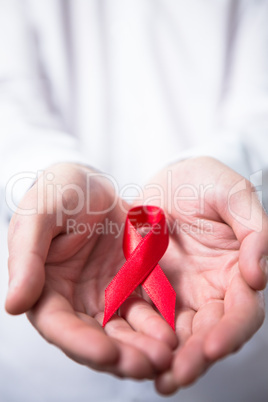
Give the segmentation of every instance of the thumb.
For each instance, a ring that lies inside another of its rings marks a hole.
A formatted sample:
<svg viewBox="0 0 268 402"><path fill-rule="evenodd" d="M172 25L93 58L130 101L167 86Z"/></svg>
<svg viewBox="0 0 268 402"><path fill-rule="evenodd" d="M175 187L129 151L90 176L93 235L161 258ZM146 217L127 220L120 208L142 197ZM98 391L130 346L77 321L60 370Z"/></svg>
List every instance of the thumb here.
<svg viewBox="0 0 268 402"><path fill-rule="evenodd" d="M242 275L249 286L256 290L260 290L265 288L268 278L268 266L266 260L268 253L268 218L257 197L254 189L250 182L240 176L240 179L231 186L225 188L228 200L227 207L221 206L220 210L223 218L233 229L237 238L240 242L239 267ZM229 177L229 183L232 183L232 177Z"/></svg>
<svg viewBox="0 0 268 402"><path fill-rule="evenodd" d="M5 306L8 313L13 314L20 314L27 311L36 303L42 292L45 281L45 271L44 267L47 255L53 235L53 225L52 221L53 217L45 214L38 214L35 210L37 203L36 189L34 185L25 196L18 210L13 216L10 223L8 240L9 252L9 258L8 262L9 272L9 288ZM31 216L28 212L31 211Z"/></svg>
<svg viewBox="0 0 268 402"><path fill-rule="evenodd" d="M261 290L265 288L268 278L268 266L267 262L268 248L268 231L267 224L265 223L261 232L252 232L247 235L242 242L240 249L239 263L239 267L242 274L245 280L253 289L257 290ZM265 216L265 221L267 218Z"/></svg>

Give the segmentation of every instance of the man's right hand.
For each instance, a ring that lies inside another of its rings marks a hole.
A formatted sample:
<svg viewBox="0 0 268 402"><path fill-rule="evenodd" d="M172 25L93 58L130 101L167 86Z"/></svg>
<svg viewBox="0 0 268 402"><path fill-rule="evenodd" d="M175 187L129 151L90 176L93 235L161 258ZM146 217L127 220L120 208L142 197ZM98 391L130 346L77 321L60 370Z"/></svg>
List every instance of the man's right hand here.
<svg viewBox="0 0 268 402"><path fill-rule="evenodd" d="M124 318L116 315L102 328L105 289L124 262L122 247L122 237L128 204L119 199L110 183L101 174L97 175L87 167L71 164L59 164L47 169L26 194L10 223L9 234L9 264L10 284L6 302L6 310L12 314L20 314L26 312L32 324L47 341L57 346L70 357L77 362L98 370L109 372L121 377L144 378L151 378L169 368L172 358L172 350L176 345L176 336L168 325L137 291L124 304ZM37 210L30 215L22 212L32 210Z"/></svg>

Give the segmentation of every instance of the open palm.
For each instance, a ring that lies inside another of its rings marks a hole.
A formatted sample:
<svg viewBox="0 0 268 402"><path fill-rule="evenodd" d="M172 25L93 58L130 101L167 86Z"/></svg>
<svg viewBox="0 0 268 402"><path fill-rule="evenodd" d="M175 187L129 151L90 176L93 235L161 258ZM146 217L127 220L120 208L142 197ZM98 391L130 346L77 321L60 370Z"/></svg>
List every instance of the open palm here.
<svg viewBox="0 0 268 402"><path fill-rule="evenodd" d="M174 288L177 295L175 328L178 339L178 347L175 353L171 370L159 376L156 382L157 387L161 393L169 393L181 386L189 384L202 374L212 362L236 350L258 330L264 318L264 306L262 294L254 289L262 289L265 285L265 276L259 268L259 260L263 254L267 253L267 219L249 186L242 192L236 192L230 197L232 189L243 178L220 163L210 158L199 158L179 163L169 167L156 176L145 189L144 203L153 203L164 208L168 221L170 236L170 245L160 264ZM170 200L165 196L170 194Z"/></svg>
<svg viewBox="0 0 268 402"><path fill-rule="evenodd" d="M47 212L30 216L15 214L10 225L9 236L10 256L9 260L11 285L6 304L7 311L14 314L29 310L28 318L45 339L59 347L71 358L94 369L110 372L117 375L138 378L152 378L157 372L161 372L171 366L172 349L176 344L176 338L167 324L142 298L138 293L132 295L129 303L127 320L117 315L105 326L105 331L102 327L105 289L123 263L122 238L126 213L129 206L116 196L110 184L104 179L85 168L71 165L57 165L48 172L54 176L53 187L62 189L62 195L52 207L48 205L47 194L37 194L37 184L27 193L20 208L30 209L35 207L37 201L41 196ZM85 195L88 190L88 173L93 173L91 178L89 197L86 202L83 195L81 205L78 209L80 189ZM145 324L149 317L153 325L149 331ZM154 327L159 327L158 332L154 331Z"/></svg>

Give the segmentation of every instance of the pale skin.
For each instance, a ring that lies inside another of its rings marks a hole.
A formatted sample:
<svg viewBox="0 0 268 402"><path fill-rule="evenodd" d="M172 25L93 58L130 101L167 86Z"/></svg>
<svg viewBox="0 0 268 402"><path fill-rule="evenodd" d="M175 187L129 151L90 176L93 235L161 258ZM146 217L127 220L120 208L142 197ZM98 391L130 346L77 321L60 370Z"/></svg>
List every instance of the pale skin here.
<svg viewBox="0 0 268 402"><path fill-rule="evenodd" d="M110 372L121 377L154 379L158 391L163 394L169 394L193 382L215 361L239 349L260 327L264 318L264 304L262 292L267 280L267 273L260 262L262 257L268 254L268 220L248 183L246 189L232 195L227 209L228 193L243 178L216 160L204 157L185 161L171 166L152 179L151 183L158 184L164 191L160 194L153 185L145 187L143 199L136 202L163 207L170 225L179 224L179 229L170 234L170 245L160 264L177 293L175 333L152 306L146 294L138 290L125 303L103 330L102 326L105 288L123 263L122 236L95 234L87 240L88 233L75 235L66 233L68 214L64 214L60 227L57 221L58 209L72 210L78 202L73 190L64 191L64 204L55 201L49 205L50 214L36 214L29 216L14 214L9 229L9 259L10 287L6 302L6 310L13 315L26 312L31 322L46 340L56 345L75 361L101 371ZM104 222L105 218L120 225L124 222L129 205L118 198L105 180L95 178L90 194L91 210L107 213L88 214L85 208L73 216L77 222L93 224ZM55 176L53 185L75 183L86 191L86 180L87 168L70 164L60 164L49 169ZM26 193L20 208L35 208L39 196L47 200L46 194L37 195L37 184ZM204 203L200 204L200 185L208 188L203 195ZM168 188L167 169L172 173L172 187ZM172 196L176 195L176 201L171 203L166 194L171 191ZM193 197L193 188L198 189L198 197ZM180 187L187 183L193 187ZM247 219L237 219L237 214ZM198 230L201 221L203 230Z"/></svg>

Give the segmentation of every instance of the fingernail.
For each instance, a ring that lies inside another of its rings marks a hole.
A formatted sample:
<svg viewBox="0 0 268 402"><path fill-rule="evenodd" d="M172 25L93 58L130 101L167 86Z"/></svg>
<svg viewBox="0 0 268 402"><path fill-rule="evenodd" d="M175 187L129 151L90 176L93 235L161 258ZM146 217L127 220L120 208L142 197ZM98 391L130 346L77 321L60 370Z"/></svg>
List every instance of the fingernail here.
<svg viewBox="0 0 268 402"><path fill-rule="evenodd" d="M268 281L268 256L263 256L260 261L260 265L259 263L261 269L264 273Z"/></svg>

